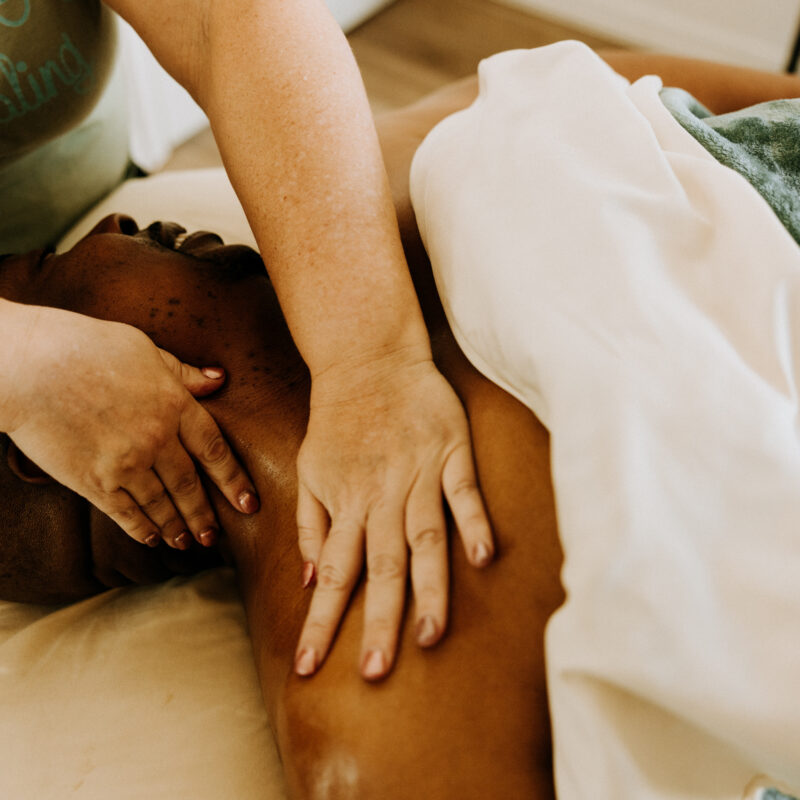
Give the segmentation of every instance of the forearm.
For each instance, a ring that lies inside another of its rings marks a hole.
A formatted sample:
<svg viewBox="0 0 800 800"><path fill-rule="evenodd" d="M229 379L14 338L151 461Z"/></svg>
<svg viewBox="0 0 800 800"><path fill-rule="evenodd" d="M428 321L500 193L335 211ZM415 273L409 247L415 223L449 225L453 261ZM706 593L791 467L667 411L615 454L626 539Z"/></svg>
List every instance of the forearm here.
<svg viewBox="0 0 800 800"><path fill-rule="evenodd" d="M338 363L366 363L384 354L408 350L428 356L429 345L403 257L391 196L365 91L348 43L321 0L249 0L243 3L232 0L111 0L110 4L132 23L165 67L187 87L208 114L228 172L246 212L296 342L313 376Z"/></svg>
<svg viewBox="0 0 800 800"><path fill-rule="evenodd" d="M299 350L314 376L334 365L363 362L408 348L427 354L427 339L403 257L393 205L370 110L355 62L340 29L317 0L301 0L290 5L253 2L238 5L238 24L233 26L226 11L230 3L215 1L209 25L209 66L200 96L211 120L228 172L246 211Z"/></svg>

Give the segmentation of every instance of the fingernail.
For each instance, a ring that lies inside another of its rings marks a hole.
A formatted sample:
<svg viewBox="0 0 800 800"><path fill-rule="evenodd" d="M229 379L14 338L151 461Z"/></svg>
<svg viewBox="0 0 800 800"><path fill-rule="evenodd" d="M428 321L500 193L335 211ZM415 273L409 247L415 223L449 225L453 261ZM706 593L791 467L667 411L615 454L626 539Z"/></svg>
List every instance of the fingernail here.
<svg viewBox="0 0 800 800"><path fill-rule="evenodd" d="M303 589L308 588L314 580L315 574L315 567L314 563L309 561L304 563L302 577L302 585Z"/></svg>
<svg viewBox="0 0 800 800"><path fill-rule="evenodd" d="M201 544L206 547L210 547L217 541L217 529L210 527L200 532L199 536Z"/></svg>
<svg viewBox="0 0 800 800"><path fill-rule="evenodd" d="M438 640L438 629L432 616L426 615L417 622L415 629L416 641L420 646L425 647L433 645Z"/></svg>
<svg viewBox="0 0 800 800"><path fill-rule="evenodd" d="M376 649L368 652L365 656L362 665L362 674L365 679L377 679L384 675L386 667L386 661L382 651Z"/></svg>
<svg viewBox="0 0 800 800"><path fill-rule="evenodd" d="M316 654L313 648L304 648L297 656L295 664L295 670L298 675L305 676L311 675L316 670Z"/></svg>
<svg viewBox="0 0 800 800"><path fill-rule="evenodd" d="M190 535L187 531L183 531L175 537L175 544L177 548L181 550L185 550L189 548L191 543L191 539Z"/></svg>
<svg viewBox="0 0 800 800"><path fill-rule="evenodd" d="M473 563L477 566L482 567L487 565L490 561L492 556L490 551L486 544L480 541L473 549Z"/></svg>
<svg viewBox="0 0 800 800"><path fill-rule="evenodd" d="M238 500L240 508L246 513L249 514L255 513L259 508L259 500L257 496L253 491L245 490L239 495Z"/></svg>
<svg viewBox="0 0 800 800"><path fill-rule="evenodd" d="M218 380L224 377L225 372L222 368L216 367L203 367L201 371L208 379Z"/></svg>
<svg viewBox="0 0 800 800"><path fill-rule="evenodd" d="M144 542L148 547L153 548L157 547L159 543L161 538L159 533L152 533L144 539Z"/></svg>

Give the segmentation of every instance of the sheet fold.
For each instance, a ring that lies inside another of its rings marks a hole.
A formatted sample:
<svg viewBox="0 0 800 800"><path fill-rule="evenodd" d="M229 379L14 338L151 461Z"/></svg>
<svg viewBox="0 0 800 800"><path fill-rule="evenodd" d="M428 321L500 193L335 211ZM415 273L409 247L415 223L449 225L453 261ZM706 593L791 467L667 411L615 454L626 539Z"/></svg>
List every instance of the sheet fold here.
<svg viewBox="0 0 800 800"><path fill-rule="evenodd" d="M800 635L800 448L798 438L797 376L800 335L800 257L797 246L759 194L741 176L721 165L678 125L659 99L660 79L650 76L630 85L583 45L569 41L541 49L498 54L480 65L480 96L470 108L443 121L423 143L412 165L412 200L448 317L461 347L478 368L529 406L549 428L567 599L547 630L548 673L559 798L739 798L759 773L800 791Z"/></svg>

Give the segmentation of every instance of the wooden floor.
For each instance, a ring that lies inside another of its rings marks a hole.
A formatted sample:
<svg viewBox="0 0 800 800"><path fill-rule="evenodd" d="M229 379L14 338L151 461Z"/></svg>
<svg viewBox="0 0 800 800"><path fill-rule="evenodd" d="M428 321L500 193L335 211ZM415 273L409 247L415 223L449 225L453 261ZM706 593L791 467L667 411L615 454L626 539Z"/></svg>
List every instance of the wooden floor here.
<svg viewBox="0 0 800 800"><path fill-rule="evenodd" d="M577 38L594 47L611 46L612 42L537 16L486 0L400 0L350 34L349 40L361 69L373 109L377 111L407 104L445 83L474 72L481 59L503 50L535 47L568 38Z"/></svg>
<svg viewBox="0 0 800 800"><path fill-rule="evenodd" d="M579 39L594 47L613 46L613 42L489 0L399 0L351 33L348 38L360 67L372 108L375 112L404 105L448 82L473 72L482 58L503 50L535 47L568 38ZM177 150L164 169L185 169L220 165L220 159L210 131L205 130Z"/></svg>

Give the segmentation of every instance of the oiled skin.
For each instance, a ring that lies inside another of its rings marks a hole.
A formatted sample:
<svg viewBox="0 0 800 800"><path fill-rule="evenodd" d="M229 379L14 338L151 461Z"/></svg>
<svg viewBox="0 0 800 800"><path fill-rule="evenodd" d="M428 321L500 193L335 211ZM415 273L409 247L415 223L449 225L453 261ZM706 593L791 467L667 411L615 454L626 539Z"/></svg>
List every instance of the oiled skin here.
<svg viewBox="0 0 800 800"><path fill-rule="evenodd" d="M454 343L439 308L423 251L411 236L409 254L432 335L438 365L455 386L470 416L479 477L496 535L499 557L487 571L469 567L456 540L453 544L451 618L447 639L431 651L420 651L407 624L395 673L379 685L366 684L357 672L363 589L357 593L328 660L315 678L302 680L292 673L293 654L309 595L302 588L295 524L295 460L307 419L308 377L288 334L262 266L251 258L245 267L206 263L121 232L117 221L110 219L68 254L48 259L39 270L24 258L4 263L0 286L6 297L127 322L145 330L159 344L190 363L222 363L231 375L227 387L206 403L253 477L262 501L262 512L250 518L231 513L214 497L239 574L265 700L273 720L293 797L425 798L552 797L549 733L543 657L543 626L562 598L558 575L560 560L549 475L547 435L530 412L471 368ZM79 524L87 510L79 500L59 487L30 486L11 476L4 474L57 520L68 506ZM71 576L78 594L97 590L79 532L62 527L58 534L80 554ZM133 543L140 572L160 555ZM52 573L64 554L52 552Z"/></svg>

